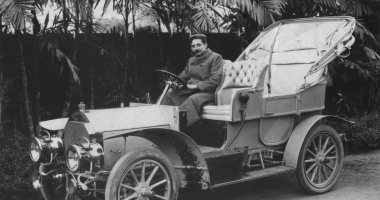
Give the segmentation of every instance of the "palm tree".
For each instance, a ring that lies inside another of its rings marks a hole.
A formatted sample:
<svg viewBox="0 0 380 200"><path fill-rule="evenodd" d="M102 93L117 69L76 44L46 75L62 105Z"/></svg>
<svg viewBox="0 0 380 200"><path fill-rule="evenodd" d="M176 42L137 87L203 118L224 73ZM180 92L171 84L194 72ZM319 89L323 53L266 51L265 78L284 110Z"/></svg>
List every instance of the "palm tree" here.
<svg viewBox="0 0 380 200"><path fill-rule="evenodd" d="M75 33L74 44L74 49L72 55L73 64L78 66L78 61L77 56L78 58L79 39L78 41L79 35L79 28L80 18L81 18L86 21L87 14L86 5L87 1L64 0L61 2L59 1L57 2L62 4L63 14L63 24L65 35L67 38L68 43L71 39L67 33L67 30L68 26L67 21L70 13L76 13L71 15L74 20ZM67 117L68 115L72 99L74 84L74 78L70 73L68 82L69 80L67 91L66 93L64 106L62 112L62 117Z"/></svg>
<svg viewBox="0 0 380 200"><path fill-rule="evenodd" d="M32 19L33 15L31 11L35 9L36 2L32 0L0 0L0 13L3 13L3 20L7 22L12 24L14 30L17 37L17 42L16 46L18 49L18 57L17 62L20 69L22 81L22 85L24 100L24 107L25 113L27 120L28 133L30 137L34 137L33 125L33 121L31 115L27 86L28 85L27 80L26 72L24 62L22 35L21 30L25 29L25 26L27 22L33 25ZM43 30L37 35L38 48L42 50L42 49L46 48L61 61L65 60L72 73L75 80L79 80L76 71L76 67L70 60L62 50L51 40L49 40L49 36L45 35L46 29L46 25L48 20L45 20L45 26Z"/></svg>
<svg viewBox="0 0 380 200"><path fill-rule="evenodd" d="M39 62L39 57L37 51L36 52L34 57L36 62L32 65L34 73L33 75L34 83L34 99L35 121L35 133L37 137L41 130L41 126L39 124L41 120L41 114L40 95L40 91L39 72L39 68L38 70ZM33 26L33 36L37 38L37 34L41 31L41 26L38 21L36 13L36 10L31 10L31 12L33 16L32 20Z"/></svg>
<svg viewBox="0 0 380 200"><path fill-rule="evenodd" d="M76 66L78 65L78 54L79 42L80 24L85 21L89 18L92 18L92 11L93 1L85 1L65 0L59 1L61 0L55 0L56 4L61 7L62 11L62 26L56 27L57 28L63 28L63 32L65 39L66 43L65 45L68 50L70 47L71 36L68 32L69 20L73 18L75 31L73 37L74 35L74 47L73 52L70 56L72 61L68 62L70 68L73 69L73 65L77 70ZM68 81L68 85L65 97L65 100L62 111L62 117L67 117L72 100L74 85L75 82L80 83L74 69L73 73L69 74ZM63 52L58 48L56 49L61 52ZM69 61L65 54L64 56ZM53 45L56 47L58 45ZM47 1L44 2L47 3Z"/></svg>
<svg viewBox="0 0 380 200"><path fill-rule="evenodd" d="M124 60L123 64L124 69L124 73L120 95L123 102L126 98L127 100L127 95L125 93L127 86L129 82L129 76L128 72L129 66L129 35L128 31L129 29L129 25L134 22L130 22L129 16L135 12L137 10L141 9L145 10L149 10L149 6L147 5L152 1L150 0L116 0L112 2L114 3L113 7L117 12L123 16L124 20ZM103 9L103 13L105 13L111 3L111 0L105 0L105 1Z"/></svg>
<svg viewBox="0 0 380 200"><path fill-rule="evenodd" d="M0 135L4 134L3 133L3 128L2 115L2 111L3 93L3 67L1 63L0 64ZM2 31L3 27L2 22L3 13L0 13L0 61L2 57L2 43L3 35Z"/></svg>
<svg viewBox="0 0 380 200"><path fill-rule="evenodd" d="M218 0L219 3L233 11L236 7L238 9L243 13L247 13L260 27L265 27L271 24L281 17L283 9L287 3L287 0ZM209 1L212 2L214 1Z"/></svg>
<svg viewBox="0 0 380 200"><path fill-rule="evenodd" d="M34 137L33 122L30 109L28 93L27 86L27 79L24 62L23 48L22 39L22 35L21 30L25 28L26 21L31 22L32 17L31 10L34 9L34 4L33 6L34 1L28 0L16 0L18 1L10 0L0 0L0 13L3 13L3 20L11 22L16 33L17 38L17 42L16 47L18 48L17 63L21 73L22 79L22 85L24 100L24 108L27 120L27 127L28 133L30 138Z"/></svg>
<svg viewBox="0 0 380 200"><path fill-rule="evenodd" d="M287 3L287 0L219 0L219 2L226 2L228 3L224 5L234 6L233 3L236 2L236 7L240 9L241 11L246 13L250 15L252 19L256 21L259 25L260 26L267 26L274 22L275 20L281 16L281 12Z"/></svg>

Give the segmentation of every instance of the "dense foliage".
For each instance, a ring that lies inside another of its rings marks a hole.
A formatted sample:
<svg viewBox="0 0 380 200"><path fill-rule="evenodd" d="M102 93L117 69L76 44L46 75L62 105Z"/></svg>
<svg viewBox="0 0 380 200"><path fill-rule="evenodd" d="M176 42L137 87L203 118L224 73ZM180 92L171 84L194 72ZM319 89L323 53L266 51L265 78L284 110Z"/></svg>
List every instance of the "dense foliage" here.
<svg viewBox="0 0 380 200"><path fill-rule="evenodd" d="M372 150L380 148L380 123L378 111L370 114L357 117L351 117L347 119L356 123L352 124L332 122L329 122L329 124L336 129L338 133L340 133L343 140L344 147L346 151L353 152L365 150Z"/></svg>
<svg viewBox="0 0 380 200"><path fill-rule="evenodd" d="M240 53L259 33L265 27L278 20L306 17L346 15L357 18L357 26L354 33L356 41L350 52L350 57L337 59L329 65L329 83L326 95L326 114L341 115L357 123L353 125L331 123L346 139L344 144L346 150L353 151L361 149L366 150L380 148L379 122L378 118L380 91L380 42L380 27L378 23L380 19L380 12L378 0L325 0L321 1L267 0L111 0L99 1L87 0L83 1L67 0L0 0L0 159L0 172L2 179L0 183L0 199L36 199L38 194L30 188L30 173L36 167L31 162L27 154L28 138L38 134L38 121L65 116L77 108L78 102L84 102L87 108L106 108L119 106L121 102L144 101L145 93L150 92L153 102L159 93L153 72L156 69L166 69L178 74L185 65L190 54L187 38L190 33L202 32L208 35L210 48L232 62ZM99 4L104 4L104 10L111 6L124 17L125 24L108 30L93 22L92 10ZM43 11L48 2L52 2L58 11L56 16L47 15L44 23L38 22L35 9ZM146 17L156 23L157 27L148 27L136 29L133 19ZM33 32L29 33L24 29L26 23L33 25ZM217 34L222 28L230 33ZM132 25L133 34L125 32ZM11 132L3 132L3 125L6 129L16 130ZM161 33L164 26L169 33ZM53 24L48 25L49 19L53 19Z"/></svg>
<svg viewBox="0 0 380 200"><path fill-rule="evenodd" d="M315 2L311 1L275 0L245 0L217 1L197 0L185 1L157 0L97 1L53 1L60 12L55 16L47 15L43 24L38 22L34 8L42 10L48 1L21 1L1 0L0 12L2 21L0 28L0 70L1 76L0 109L3 117L1 125L17 124L18 127L27 127L28 135L38 134L38 122L42 119L49 119L68 115L72 111L76 109L79 102L85 102L88 108L101 108L118 106L122 102L126 103L145 97L144 93L149 92L155 97L158 91L152 78L154 69L167 69L177 74L181 70L190 54L187 42L187 38L190 33L199 32L207 33L210 38L210 47L226 59L233 60L259 33L264 27L277 20L294 18L318 16L349 15L357 18L357 25L354 33L356 41L348 57L334 60L329 66L330 78L326 104L328 114L344 114L348 116L362 115L378 109L378 102L380 97L379 80L380 58L379 54L380 46L378 40L380 30L377 24L380 14L375 1L340 0L336 1L330 0ZM102 3L105 9L110 6L124 17L126 24L108 30L101 26L92 22L92 9ZM133 21L129 22L128 14L132 19L145 17L155 22L159 26L136 29ZM219 31L221 27L231 32L221 39L209 32ZM33 25L33 34L28 34L22 30L26 21ZM133 35L125 33L125 28L133 24ZM169 33L161 33L164 26ZM49 26L49 19L55 19Z"/></svg>
<svg viewBox="0 0 380 200"><path fill-rule="evenodd" d="M0 137L0 172L1 176L0 187L0 200L33 200L42 199L40 193L34 190L31 186L31 174L34 170L38 169L38 164L30 162L30 158L28 154L29 148L29 140L24 135L17 131L6 131L8 132Z"/></svg>

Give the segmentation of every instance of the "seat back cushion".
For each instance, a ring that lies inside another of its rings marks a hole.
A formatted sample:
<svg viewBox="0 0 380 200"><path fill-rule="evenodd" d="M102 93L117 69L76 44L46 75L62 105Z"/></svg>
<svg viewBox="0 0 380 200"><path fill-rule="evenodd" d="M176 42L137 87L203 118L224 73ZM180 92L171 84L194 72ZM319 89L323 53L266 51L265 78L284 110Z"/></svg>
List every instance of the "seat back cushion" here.
<svg viewBox="0 0 380 200"><path fill-rule="evenodd" d="M261 62L261 60L244 60L242 61L238 61L225 65L223 69L223 75L222 82L216 93L217 95L217 104L220 105L231 104L232 94L235 89L240 88L254 88L257 86L259 79L261 73L267 63Z"/></svg>

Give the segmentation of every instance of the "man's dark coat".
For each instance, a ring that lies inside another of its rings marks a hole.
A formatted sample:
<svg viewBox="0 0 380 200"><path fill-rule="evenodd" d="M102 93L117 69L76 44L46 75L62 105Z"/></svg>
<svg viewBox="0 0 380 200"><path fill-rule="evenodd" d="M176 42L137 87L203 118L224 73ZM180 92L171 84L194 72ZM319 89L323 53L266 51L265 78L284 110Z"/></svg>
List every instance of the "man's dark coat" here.
<svg viewBox="0 0 380 200"><path fill-rule="evenodd" d="M184 71L178 76L185 80L188 84L192 84L197 85L198 89L194 90L195 89L173 90L166 94L161 104L164 105L179 105L179 109L187 111L187 126L191 125L195 122L200 119L201 109L203 105L210 103L215 101L214 93L220 82L222 77L222 67L223 61L222 56L216 53L211 51L210 49L206 49L201 55L192 57L189 60Z"/></svg>

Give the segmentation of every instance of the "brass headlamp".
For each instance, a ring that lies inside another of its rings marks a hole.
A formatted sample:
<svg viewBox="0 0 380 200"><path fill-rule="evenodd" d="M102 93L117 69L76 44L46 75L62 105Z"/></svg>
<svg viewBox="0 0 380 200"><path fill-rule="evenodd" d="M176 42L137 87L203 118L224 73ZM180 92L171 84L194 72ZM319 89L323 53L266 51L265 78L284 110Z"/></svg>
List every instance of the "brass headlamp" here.
<svg viewBox="0 0 380 200"><path fill-rule="evenodd" d="M104 157L104 154L102 146L98 143L90 143L88 139L83 137L78 139L78 141L76 145L72 145L66 150L66 154L65 155L67 167L68 167L70 171L74 172L85 171L91 172L93 171L97 171L101 169ZM84 143L80 143L81 138L82 140L83 138L86 142Z"/></svg>
<svg viewBox="0 0 380 200"><path fill-rule="evenodd" d="M31 139L30 146L30 155L31 159L35 162L41 161L43 163L52 163L54 158L58 155L62 154L63 150L63 144L62 139L58 136L55 135L51 136L49 132L45 130L41 131L41 133L46 135L42 135L41 138L35 137Z"/></svg>

